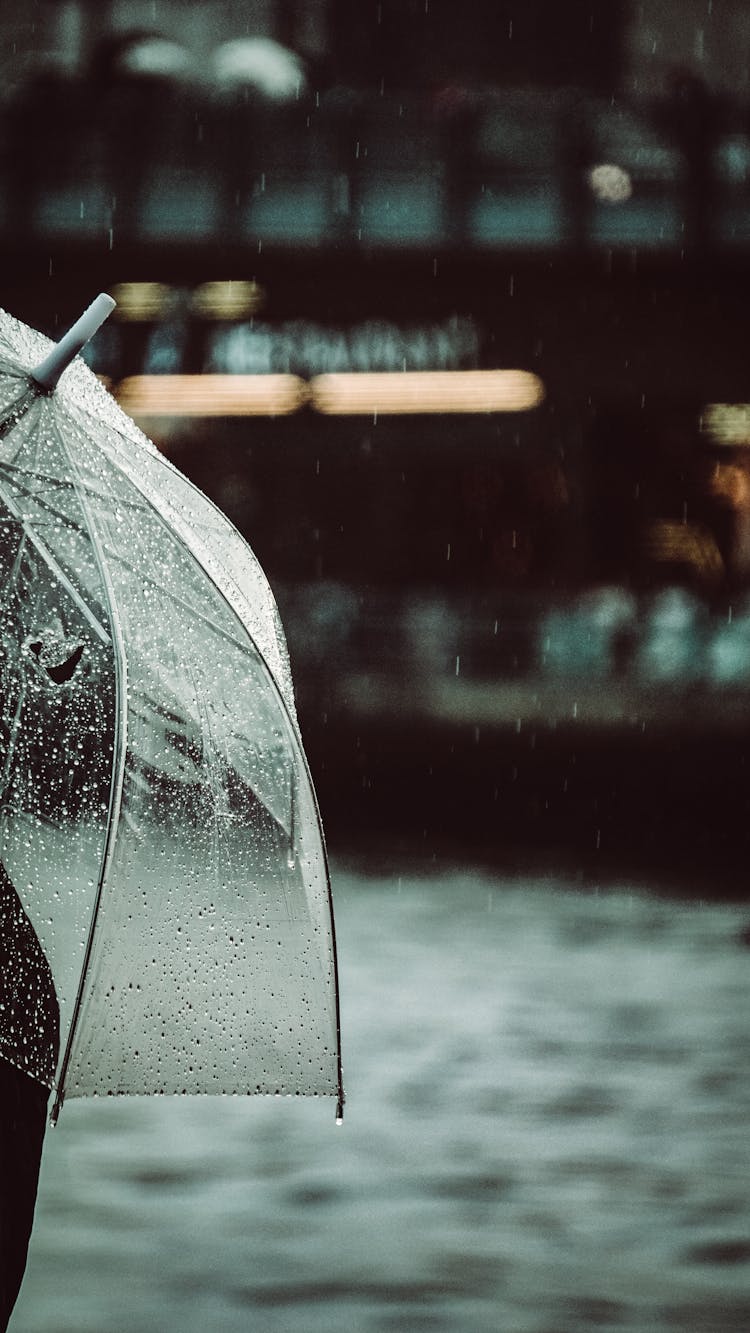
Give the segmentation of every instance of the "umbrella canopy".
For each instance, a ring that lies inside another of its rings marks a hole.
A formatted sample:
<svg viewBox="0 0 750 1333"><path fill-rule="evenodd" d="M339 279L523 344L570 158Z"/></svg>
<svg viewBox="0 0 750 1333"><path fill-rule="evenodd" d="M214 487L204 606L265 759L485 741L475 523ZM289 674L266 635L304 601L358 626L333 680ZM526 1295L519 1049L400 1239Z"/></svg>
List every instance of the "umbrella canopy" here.
<svg viewBox="0 0 750 1333"><path fill-rule="evenodd" d="M317 805L300 738L285 641L270 588L252 551L222 514L159 454L79 359L60 373L70 354L4 313L0 333L0 859L19 899L17 907L51 973L59 1012L59 1051L52 1076L44 1022L0 1023L0 1052L57 1091L54 1119L65 1095L226 1092L334 1095L342 1106L336 959L329 876Z"/></svg>

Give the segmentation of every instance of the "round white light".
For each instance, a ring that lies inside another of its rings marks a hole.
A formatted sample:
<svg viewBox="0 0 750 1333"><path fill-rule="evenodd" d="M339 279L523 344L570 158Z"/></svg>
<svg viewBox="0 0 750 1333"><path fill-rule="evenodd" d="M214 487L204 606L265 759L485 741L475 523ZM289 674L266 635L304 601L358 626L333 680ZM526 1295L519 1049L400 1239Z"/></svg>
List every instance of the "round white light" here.
<svg viewBox="0 0 750 1333"><path fill-rule="evenodd" d="M588 177L590 186L593 193L600 201L608 203L622 203L631 197L633 190L631 177L627 171L615 164L609 163L597 164L589 170Z"/></svg>

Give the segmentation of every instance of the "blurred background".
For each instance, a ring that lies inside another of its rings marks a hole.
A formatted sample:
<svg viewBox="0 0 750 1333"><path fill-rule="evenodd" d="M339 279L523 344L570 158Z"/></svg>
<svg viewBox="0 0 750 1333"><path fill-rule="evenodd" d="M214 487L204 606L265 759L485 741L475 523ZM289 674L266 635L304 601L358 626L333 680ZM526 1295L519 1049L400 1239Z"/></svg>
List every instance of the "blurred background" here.
<svg viewBox="0 0 750 1333"><path fill-rule="evenodd" d="M114 291L119 310L92 350L95 368L163 450L219 503L255 547L278 596L290 640L303 729L332 843L379 839L464 846L510 863L632 864L637 869L743 876L747 851L746 704L750 678L750 418L746 339L750 229L750 18L742 1L514 0L387 0L355 7L332 0L183 3L38 0L1 17L0 227L4 306L54 335L96 288Z"/></svg>
<svg viewBox="0 0 750 1333"><path fill-rule="evenodd" d="M92 366L161 449L214 499L250 541L271 581L288 635L301 724L334 862L351 1109L345 1147L315 1138L319 1170L310 1172L308 1122L259 1108L234 1111L232 1146L252 1140L244 1214L235 1199L230 1224L206 1181L237 1180L237 1154L205 1167L214 1111L141 1108L117 1123L131 1166L113 1165L103 1108L67 1107L46 1170L36 1246L18 1329L324 1329L746 1330L749 1245L738 1108L747 1092L747 888L750 697L750 11L742 0L232 0L31 0L0 10L0 297L3 307L56 337L101 288L117 297L117 311L89 350ZM223 1248L174 1230L182 1209L232 1233ZM59 1305L67 1271L82 1259L94 1296ZM255 1222L274 1218L259 1251Z"/></svg>

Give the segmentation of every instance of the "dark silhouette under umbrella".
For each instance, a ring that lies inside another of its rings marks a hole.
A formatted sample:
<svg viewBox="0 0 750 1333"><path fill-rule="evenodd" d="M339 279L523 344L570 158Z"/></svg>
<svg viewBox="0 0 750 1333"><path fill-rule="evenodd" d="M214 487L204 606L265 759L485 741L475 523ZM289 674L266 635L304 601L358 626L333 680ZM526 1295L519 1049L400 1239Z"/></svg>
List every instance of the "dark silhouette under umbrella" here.
<svg viewBox="0 0 750 1333"><path fill-rule="evenodd" d="M49 1095L55 1076L59 1055L60 1029L59 1007L50 964L4 865L0 863L0 1181L0 1329L5 1330L23 1280L34 1214ZM54 687L71 681L85 648L81 643L53 646L55 638L48 630L28 641L27 648Z"/></svg>
<svg viewBox="0 0 750 1333"><path fill-rule="evenodd" d="M0 1181L0 1329L5 1330L23 1280L34 1214L49 1095L54 1082L59 1056L60 1030L59 1007L50 964L4 865L0 862ZM25 645L52 685L66 685L72 678L84 652L83 643L60 643L52 630L44 630Z"/></svg>
<svg viewBox="0 0 750 1333"><path fill-rule="evenodd" d="M59 1010L50 966L4 866L0 863L0 1070L0 1304L0 1330L6 1328L22 1282L33 1221L49 1094L55 1072L59 1051ZM46 1081L22 1066L24 1052Z"/></svg>

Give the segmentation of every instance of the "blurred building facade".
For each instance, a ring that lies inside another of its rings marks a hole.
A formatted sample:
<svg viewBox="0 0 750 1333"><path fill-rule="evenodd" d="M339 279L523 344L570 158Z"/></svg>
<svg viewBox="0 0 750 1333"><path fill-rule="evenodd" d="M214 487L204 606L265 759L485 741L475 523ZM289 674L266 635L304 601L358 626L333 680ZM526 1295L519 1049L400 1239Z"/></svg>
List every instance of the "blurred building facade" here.
<svg viewBox="0 0 750 1333"><path fill-rule="evenodd" d="M417 78L434 79L447 65L462 66L492 81L573 82L654 97L663 91L668 71L676 65L697 72L711 87L741 98L747 96L750 17L743 0L572 0L557 5L550 0L474 0L461 6L438 0L428 4L389 0L357 7L335 0L216 0L204 5L184 0L36 0L26 6L6 6L0 16L0 47L5 89L23 75L27 65L50 59L80 71L94 45L113 32L150 28L187 45L199 61L206 58L217 43L247 36L270 37L294 47L306 56L338 65L338 74L343 80L412 85Z"/></svg>
<svg viewBox="0 0 750 1333"><path fill-rule="evenodd" d="M94 365L162 448L221 505L251 540L272 580L289 630L304 728L319 785L354 821L393 815L394 771L427 828L461 768L472 790L452 815L488 841L520 827L551 845L574 829L592 854L615 837L613 824L655 820L641 766L659 756L679 839L690 802L705 810L715 746L722 754L724 826L742 824L750 652L745 463L750 445L746 335L750 249L750 18L741 0L466 1L385 0L361 7L335 0L192 3L39 0L22 12L0 14L0 224L4 306L55 334L100 286L116 291L119 312L93 348ZM493 384L498 398L464 398Z"/></svg>

